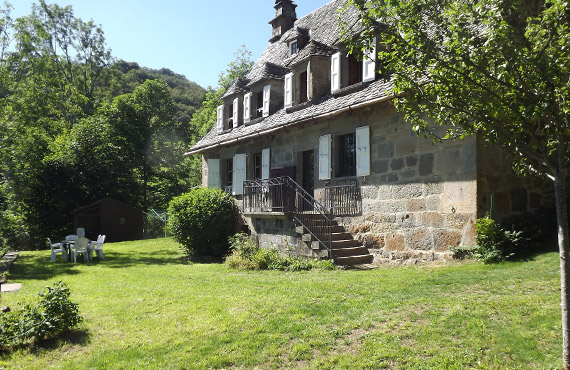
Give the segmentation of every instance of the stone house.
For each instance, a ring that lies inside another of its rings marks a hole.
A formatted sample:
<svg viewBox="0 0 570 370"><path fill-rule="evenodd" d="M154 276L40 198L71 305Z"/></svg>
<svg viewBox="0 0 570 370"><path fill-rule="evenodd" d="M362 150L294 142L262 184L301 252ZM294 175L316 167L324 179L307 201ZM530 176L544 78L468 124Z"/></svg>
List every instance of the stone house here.
<svg viewBox="0 0 570 370"><path fill-rule="evenodd" d="M450 256L449 247L474 244L474 221L489 209L492 195L495 201L495 214L501 216L538 209L543 201L538 184L525 183L515 177L498 149L485 147L475 136L459 142L433 143L430 139L418 138L393 106L390 81L378 74L376 46L362 55L350 55L340 36L339 17L347 24L358 28L358 14L354 8L338 13L347 0L335 0L298 20L293 0L276 0L270 43L248 75L235 81L223 96L223 104L217 108L217 124L187 154L203 154L203 186L222 188L232 193L240 206L244 222L262 247L275 247L304 256L332 258L340 264L414 260L443 260Z"/></svg>

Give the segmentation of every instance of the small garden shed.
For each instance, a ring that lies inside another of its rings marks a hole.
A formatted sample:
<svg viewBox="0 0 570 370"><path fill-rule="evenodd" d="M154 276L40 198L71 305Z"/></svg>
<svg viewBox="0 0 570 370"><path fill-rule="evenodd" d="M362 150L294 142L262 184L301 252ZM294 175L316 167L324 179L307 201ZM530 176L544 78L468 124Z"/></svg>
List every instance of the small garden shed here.
<svg viewBox="0 0 570 370"><path fill-rule="evenodd" d="M113 242L125 241L142 239L143 235L143 227L144 213L140 209L112 198L106 198L83 206L72 211L74 215L74 223L75 229L81 227L85 228L86 236L90 239L96 239L99 234L106 234L106 241Z"/></svg>

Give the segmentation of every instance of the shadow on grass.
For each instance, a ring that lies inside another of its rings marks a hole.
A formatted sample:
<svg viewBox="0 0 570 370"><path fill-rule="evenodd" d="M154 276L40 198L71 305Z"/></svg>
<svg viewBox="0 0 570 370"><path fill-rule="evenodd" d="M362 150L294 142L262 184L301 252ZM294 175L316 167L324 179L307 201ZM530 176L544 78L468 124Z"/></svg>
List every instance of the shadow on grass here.
<svg viewBox="0 0 570 370"><path fill-rule="evenodd" d="M91 339L91 334L86 330L75 330L64 332L57 337L53 338L38 340L32 343L22 344L17 346L2 348L0 348L0 359L8 360L10 358L11 354L18 350L28 350L33 354L37 355L46 350L51 351L60 349L67 344L82 346L90 345Z"/></svg>
<svg viewBox="0 0 570 370"><path fill-rule="evenodd" d="M35 256L21 255L18 259L12 266L8 280L12 278L18 280L25 280L50 279L62 275L71 275L78 274L79 272L73 263L67 263L58 261L54 263L50 262L48 253L46 257L34 255Z"/></svg>
<svg viewBox="0 0 570 370"><path fill-rule="evenodd" d="M66 344L84 346L88 345L91 341L91 334L86 330L75 330L73 331L67 331L55 338L51 338L38 341L30 348L31 352L35 354L44 350L54 350L59 349Z"/></svg>

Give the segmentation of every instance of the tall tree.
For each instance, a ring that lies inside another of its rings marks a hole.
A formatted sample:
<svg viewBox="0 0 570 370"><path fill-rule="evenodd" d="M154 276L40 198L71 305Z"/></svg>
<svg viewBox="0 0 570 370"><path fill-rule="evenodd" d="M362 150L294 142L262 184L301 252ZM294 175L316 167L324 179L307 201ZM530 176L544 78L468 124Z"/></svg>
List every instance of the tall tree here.
<svg viewBox="0 0 570 370"><path fill-rule="evenodd" d="M118 97L114 100L110 114L110 119L117 133L118 144L132 161L133 167L139 171L143 189L142 200L143 211L147 212L149 208L148 199L148 185L154 166L160 165L164 158L165 151L160 149L168 142L168 133L174 129L174 104L167 85L161 80L147 80L130 94L126 94Z"/></svg>
<svg viewBox="0 0 570 370"><path fill-rule="evenodd" d="M405 113L407 119L418 133L430 133L430 128L434 123L445 126L447 133L442 139L453 139L476 134L491 143L496 143L513 156L515 169L522 173L539 174L553 181L557 213L560 262L563 341L563 367L568 370L570 363L570 333L568 305L570 294L569 270L568 219L565 182L567 178L570 152L570 2L566 0L368 0L348 0L360 9L365 31L355 47L366 48L374 31L382 22L380 38L383 50L379 52L383 73L393 78L396 108Z"/></svg>

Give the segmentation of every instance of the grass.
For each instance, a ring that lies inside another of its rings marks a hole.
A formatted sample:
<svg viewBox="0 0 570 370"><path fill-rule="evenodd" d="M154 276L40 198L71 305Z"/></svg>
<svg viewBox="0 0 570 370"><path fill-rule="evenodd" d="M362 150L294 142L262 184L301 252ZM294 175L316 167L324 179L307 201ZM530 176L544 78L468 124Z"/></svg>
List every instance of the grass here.
<svg viewBox="0 0 570 370"><path fill-rule="evenodd" d="M347 270L296 272L262 271L248 272L231 270L220 264L194 264L184 260L183 254L171 239L105 244L105 261L73 264L49 261L49 251L22 252L9 277L10 281L24 283L21 292L2 295L2 304L14 309L33 298L44 286L60 280L67 282L85 320L82 330L35 346L0 355L0 369L342 369L556 369L561 367L561 332L558 257L556 253L542 254L527 262L513 262L490 266L472 262L439 266L389 267L366 271Z"/></svg>

